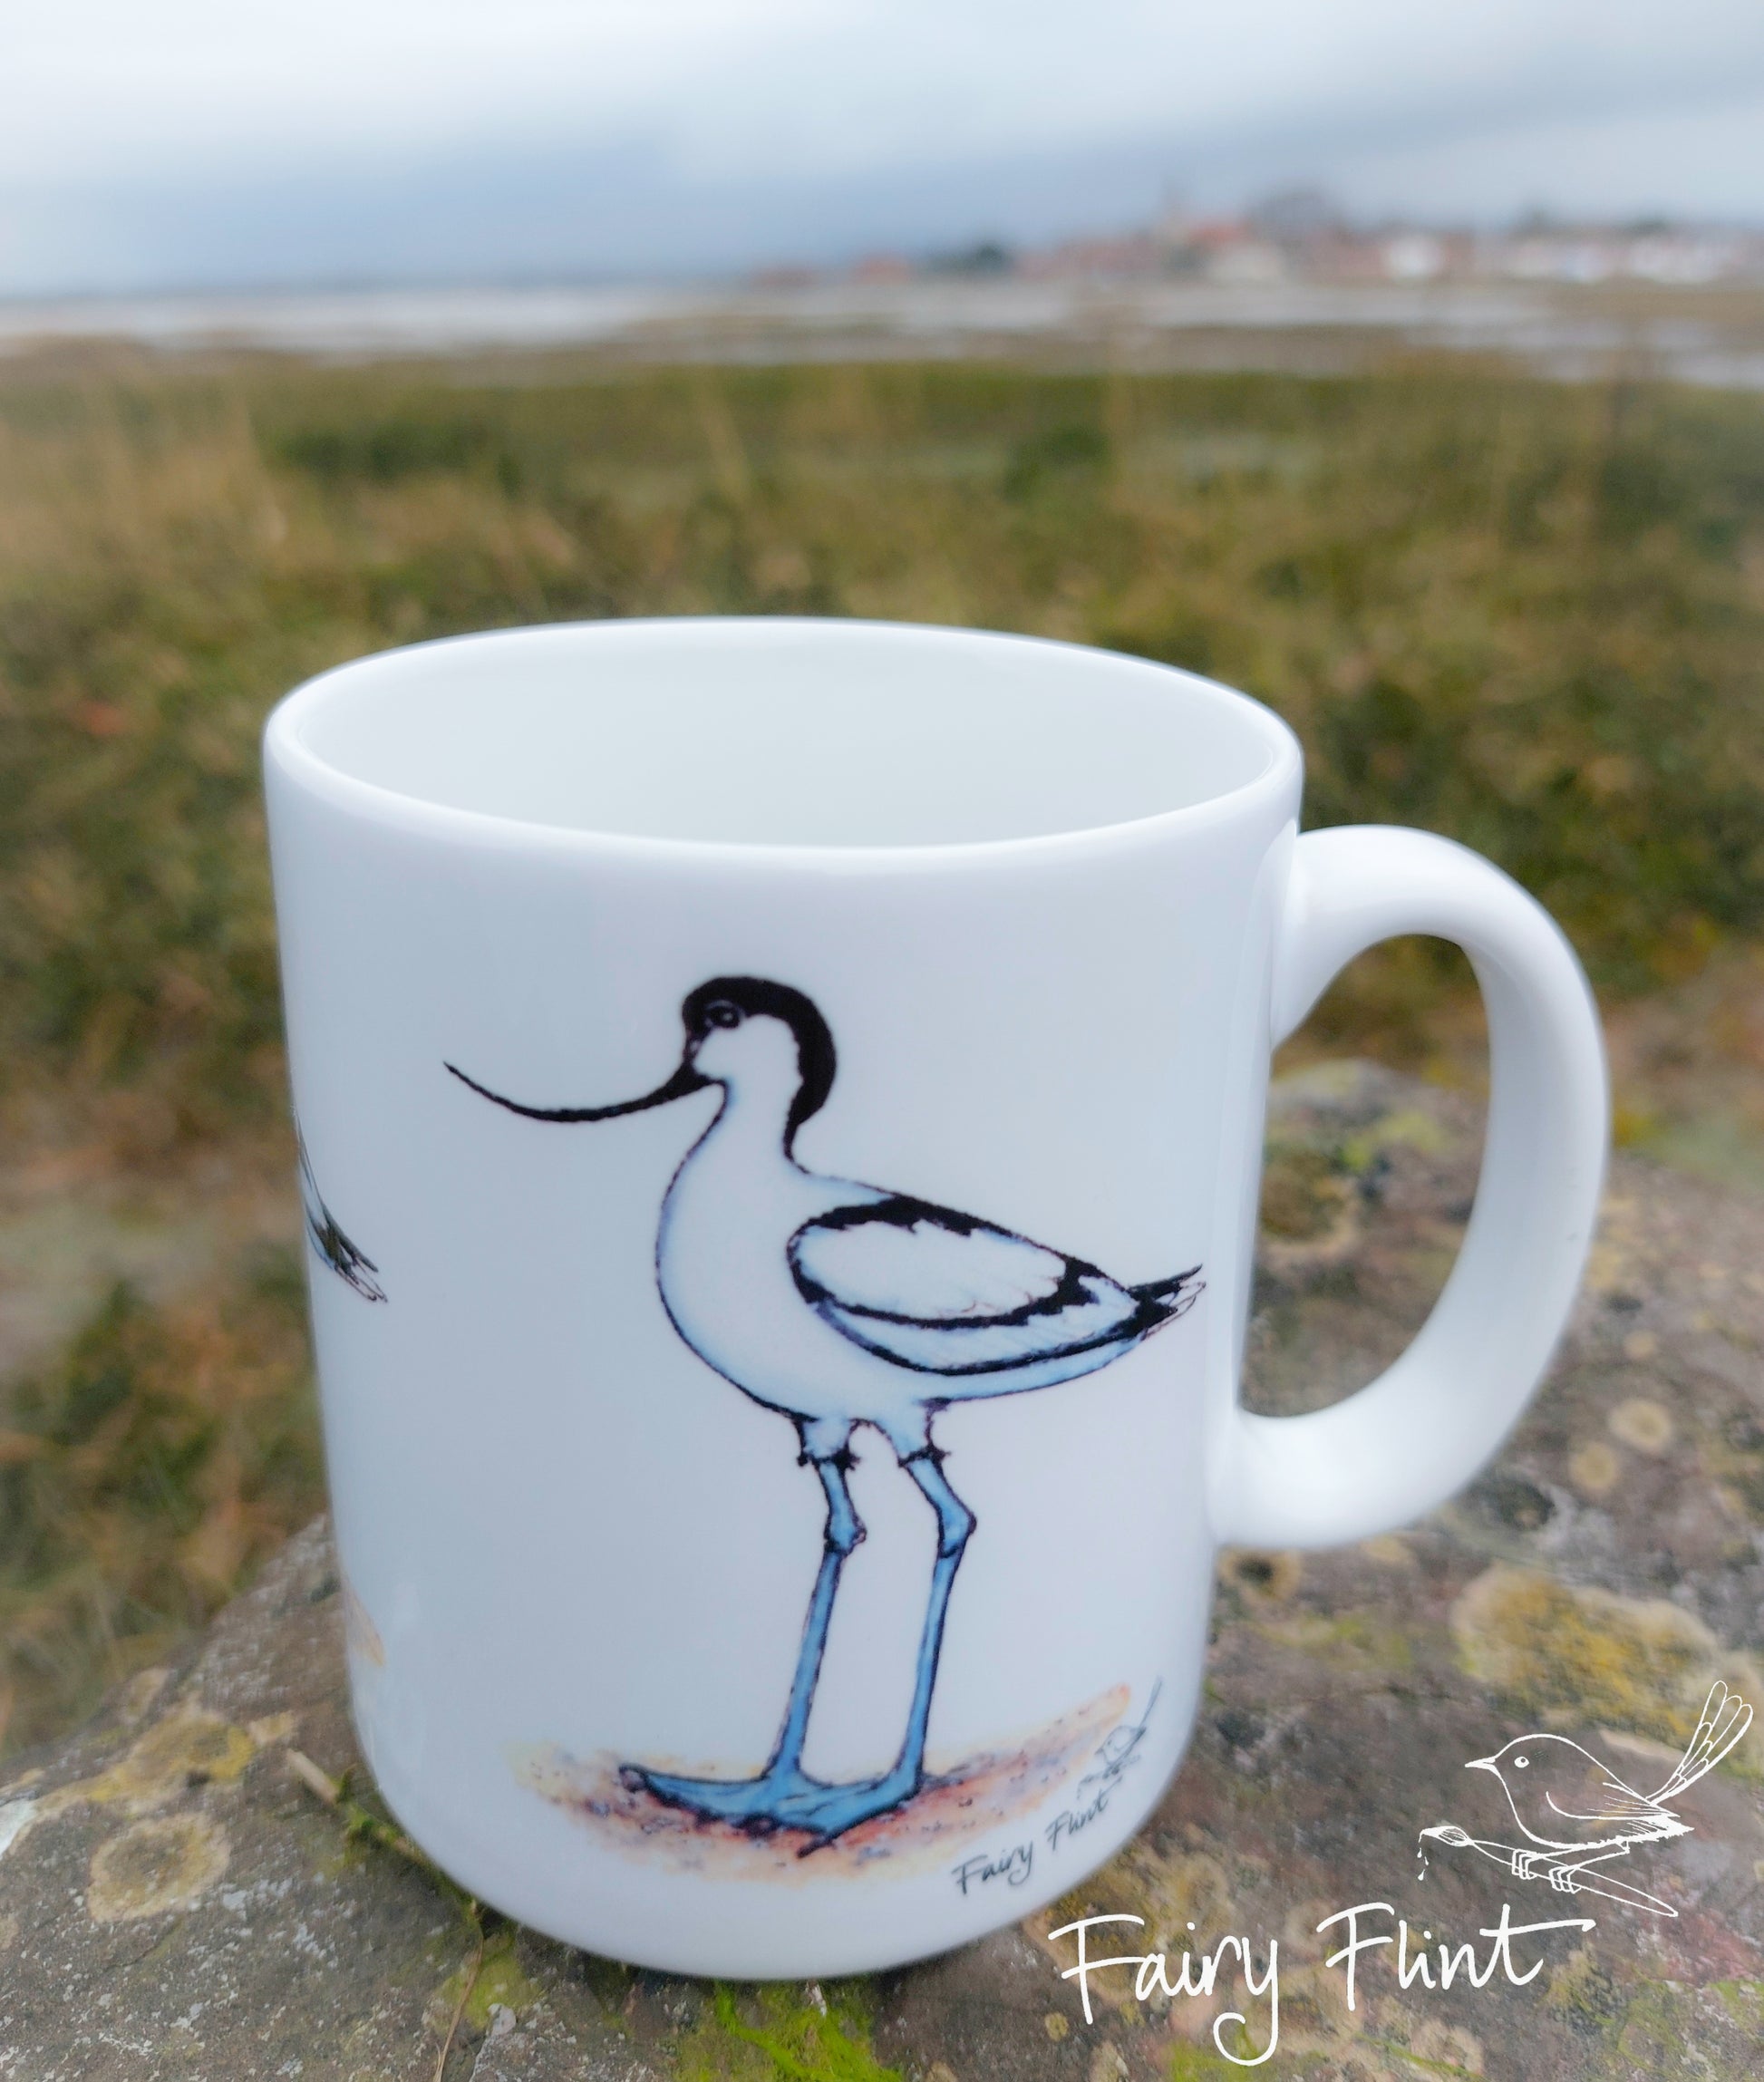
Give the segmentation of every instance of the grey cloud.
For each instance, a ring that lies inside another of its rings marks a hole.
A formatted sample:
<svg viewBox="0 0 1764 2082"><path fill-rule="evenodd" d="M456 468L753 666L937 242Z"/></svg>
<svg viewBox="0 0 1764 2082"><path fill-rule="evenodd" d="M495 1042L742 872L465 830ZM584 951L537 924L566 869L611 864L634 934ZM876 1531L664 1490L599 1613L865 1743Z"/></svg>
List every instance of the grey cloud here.
<svg viewBox="0 0 1764 2082"><path fill-rule="evenodd" d="M1588 36L1589 0L1556 0L1538 16L1492 23L1486 51L1459 35L1455 62L1429 64L1427 37L1410 34L1385 63L1352 61L1381 0L1341 9L1344 51L1308 88L1270 58L1264 83L1241 51L1218 107L1194 79L1183 81L1166 120L1146 121L1144 82L1123 78L1119 123L1093 72L1085 93L1090 133L1036 143L1035 64L985 83L993 113L983 147L945 119L976 62L971 38L906 48L924 0L899 7L900 34L877 45L874 22L854 43L845 73L808 75L826 99L820 146L789 131L755 142L766 112L790 109L804 62L838 44L758 44L728 68L720 102L703 104L702 149L690 147L696 105L634 107L582 140L537 114L521 142L465 130L392 153L368 125L315 130L299 151L275 136L250 155L230 147L204 169L200 136L141 155L129 176L13 185L0 195L0 292L683 275L732 271L776 260L838 261L871 247L924 248L989 235L1030 241L1144 220L1173 187L1201 208L1227 207L1283 180L1320 179L1360 208L1496 218L1530 200L1733 217L1764 216L1764 156L1756 149L1764 90L1764 9L1686 0L1674 34L1668 8L1655 5L1650 33ZM854 113L894 111L897 131L851 168L822 150L844 96ZM910 82L914 56L938 87L918 115ZM1136 14L1123 0L1101 0L1094 33ZM866 51L881 52L881 78L860 78ZM1080 10L1056 12L1071 33Z"/></svg>

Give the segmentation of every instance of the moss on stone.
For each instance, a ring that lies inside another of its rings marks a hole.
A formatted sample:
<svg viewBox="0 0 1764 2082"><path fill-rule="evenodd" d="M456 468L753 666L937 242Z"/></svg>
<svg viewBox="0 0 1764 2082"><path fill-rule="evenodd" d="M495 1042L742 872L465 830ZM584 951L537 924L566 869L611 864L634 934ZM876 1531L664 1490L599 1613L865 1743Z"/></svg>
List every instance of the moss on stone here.
<svg viewBox="0 0 1764 2082"><path fill-rule="evenodd" d="M1629 2003L1617 2040L1617 2053L1634 2071L1669 2082L1677 2077L1709 2073L1708 2063L1694 2052L1697 2018L1694 1999L1690 1991L1667 1983L1654 1983L1643 1990Z"/></svg>
<svg viewBox="0 0 1764 2082"><path fill-rule="evenodd" d="M1197 2046L1178 2045L1171 2053L1168 2071L1172 2082L1217 2082L1242 2071L1231 2062L1207 2048Z"/></svg>
<svg viewBox="0 0 1764 2082"><path fill-rule="evenodd" d="M813 1994L791 1984L740 1989L730 1983L716 1984L712 2010L681 2041L674 2068L680 2082L904 2082L899 2070L881 2065L871 2048L869 2011L859 1981L815 1988Z"/></svg>
<svg viewBox="0 0 1764 2082"><path fill-rule="evenodd" d="M1582 1944L1551 1971L1545 1997L1546 2004L1582 2033L1602 2033L1624 2013L1624 1998L1618 1984L1590 1945Z"/></svg>
<svg viewBox="0 0 1764 2082"><path fill-rule="evenodd" d="M1349 1612L1326 1614L1302 1614L1281 1620L1263 1620L1255 1622L1255 1632L1272 1642L1327 1658L1338 1667L1398 1672L1411 1670L1415 1661L1414 1642L1401 1629L1381 1622L1366 1612Z"/></svg>
<svg viewBox="0 0 1764 2082"><path fill-rule="evenodd" d="M492 2010L500 2006L519 2015L542 1999L540 1985L524 1971L518 1956L518 1932L511 1925L493 1933L486 1942L483 1957L463 2011L462 2022L478 2030L489 2029ZM460 1990L452 1989L452 2000L457 2002Z"/></svg>
<svg viewBox="0 0 1764 2082"><path fill-rule="evenodd" d="M1711 1984L1711 1990L1733 2022L1750 2034L1756 2043L1764 2046L1764 1980L1725 1980Z"/></svg>

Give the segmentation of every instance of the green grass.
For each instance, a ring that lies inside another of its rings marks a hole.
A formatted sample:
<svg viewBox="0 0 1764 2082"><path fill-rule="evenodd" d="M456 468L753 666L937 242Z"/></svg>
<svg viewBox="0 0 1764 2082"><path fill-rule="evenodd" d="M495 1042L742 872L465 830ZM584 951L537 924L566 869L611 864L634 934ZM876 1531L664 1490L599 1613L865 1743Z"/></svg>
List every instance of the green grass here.
<svg viewBox="0 0 1764 2082"><path fill-rule="evenodd" d="M1764 929L1764 403L1667 388L1567 388L1432 363L1351 380L1257 375L1076 376L959 365L614 371L553 357L486 372L446 364L322 370L271 362L96 369L44 362L0 373L0 1114L17 1140L99 1133L117 1163L175 1165L216 1144L275 1143L284 1106L273 933L258 791L257 735L268 706L296 680L362 651L471 628L567 617L699 613L869 615L1023 630L1120 648L1216 673L1274 704L1305 741L1310 823L1388 818L1452 833L1505 864L1556 911L1608 998L1650 992ZM0 1502L0 1593L24 1729L76 1709L100 1674L197 1621L319 1494L292 1307L267 1301L246 1266L208 1309L208 1385L195 1395L190 1325L118 1302L78 1353L0 1399L0 1430L17 1437ZM1361 965L1323 1012L1333 1039L1416 1059L1463 982L1450 957L1409 946ZM101 1394L93 1351L131 1353Z"/></svg>
<svg viewBox="0 0 1764 2082"><path fill-rule="evenodd" d="M157 1307L119 1284L64 1355L8 1385L0 1431L0 1751L24 1746L82 1717L105 1686L172 1651L318 1504L321 1475L310 1398L298 1258L279 1251L248 1259L218 1293Z"/></svg>

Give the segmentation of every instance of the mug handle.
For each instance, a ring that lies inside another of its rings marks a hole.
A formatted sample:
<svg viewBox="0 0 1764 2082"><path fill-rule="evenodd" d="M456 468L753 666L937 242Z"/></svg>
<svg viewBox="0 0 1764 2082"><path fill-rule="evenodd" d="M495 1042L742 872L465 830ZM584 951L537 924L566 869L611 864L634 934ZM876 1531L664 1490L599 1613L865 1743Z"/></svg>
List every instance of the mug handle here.
<svg viewBox="0 0 1764 2082"><path fill-rule="evenodd" d="M1473 1210L1457 1263L1429 1319L1402 1355L1369 1386L1322 1411L1279 1419L1233 1409L1220 1464L1216 1523L1221 1541L1255 1545L1315 1546L1353 1541L1404 1524L1446 1500L1492 1456L1539 1382L1570 1313L1595 1227L1607 1144L1607 1079L1597 1014L1585 974L1560 928L1520 886L1478 854L1437 836L1395 828L1347 826L1299 838L1275 944L1271 1016L1276 1043L1301 1023L1334 975L1352 957L1391 935L1423 933L1456 941L1469 955L1484 997L1489 1037L1491 1086L1483 1158Z"/></svg>

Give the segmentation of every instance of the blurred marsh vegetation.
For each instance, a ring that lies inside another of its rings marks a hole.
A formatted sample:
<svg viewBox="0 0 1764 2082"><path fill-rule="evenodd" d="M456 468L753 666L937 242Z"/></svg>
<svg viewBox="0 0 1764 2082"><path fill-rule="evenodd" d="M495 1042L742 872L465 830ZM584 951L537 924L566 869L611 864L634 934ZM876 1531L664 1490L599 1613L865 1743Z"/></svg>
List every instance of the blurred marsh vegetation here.
<svg viewBox="0 0 1764 2082"><path fill-rule="evenodd" d="M489 625L599 615L794 613L975 624L1106 644L1217 674L1279 708L1306 743L1309 823L1393 819L1449 832L1501 861L1565 922L1611 1010L1625 1137L1718 1170L1764 1148L1764 407L1757 398L1637 385L1565 387L1433 361L1362 377L1061 374L960 365L609 369L575 359L324 369L271 361L183 364L21 359L0 373L0 1301L27 1329L0 1341L0 1750L35 1739L84 1710L105 1683L169 1652L322 1497L304 1341L257 744L267 707L300 678L368 649ZM1478 1022L1459 958L1416 942L1357 964L1299 1044L1474 1078Z"/></svg>

